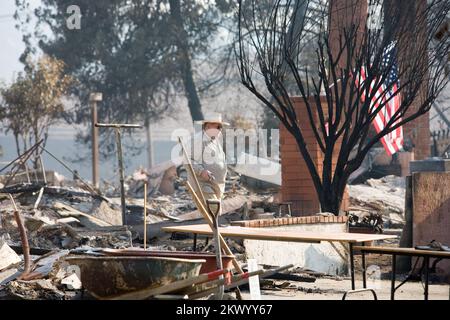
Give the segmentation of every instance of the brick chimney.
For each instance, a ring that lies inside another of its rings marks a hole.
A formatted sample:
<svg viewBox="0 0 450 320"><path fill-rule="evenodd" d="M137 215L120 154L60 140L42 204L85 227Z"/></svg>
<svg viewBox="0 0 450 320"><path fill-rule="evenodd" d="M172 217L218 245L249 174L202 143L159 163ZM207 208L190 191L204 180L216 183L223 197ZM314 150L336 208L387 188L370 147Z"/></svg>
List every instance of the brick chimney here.
<svg viewBox="0 0 450 320"><path fill-rule="evenodd" d="M339 51L339 36L344 28L348 29L353 22L358 27L357 36L361 38L366 23L367 11L367 1L353 0L335 0L330 2L330 28L331 49L334 53ZM429 112L402 126L405 142L409 142L413 144L413 159L417 160L421 160L429 157L431 152L430 139ZM403 18L405 23L409 25L407 29L411 34L412 40L410 42L415 43L417 38L423 38L425 42L427 29L423 21L419 21L419 17L413 13L419 14L421 10L425 10L426 6L426 0L415 0L413 6L411 0L395 0L393 1L385 1L386 8L386 12L396 12L388 7L391 6L399 6L405 14ZM407 57L411 54L410 50L419 50L419 46L410 46L407 44L399 43L399 48L406 48L405 52L399 51L398 56L399 68L402 69L402 62L407 61ZM405 116L409 116L417 111L426 91L426 86L423 86L419 95L411 105ZM389 26L389 20L384 21L384 28L396 27L399 21L395 20L393 26ZM346 63L346 56L344 53L339 62L344 67ZM408 41L406 36L405 40Z"/></svg>
<svg viewBox="0 0 450 320"><path fill-rule="evenodd" d="M281 196L283 201L292 202L292 212L294 216L306 216L320 212L320 204L309 172L305 162L297 146L296 140L284 126L280 124L280 150L282 177ZM313 133L309 118L306 114L306 107L301 97L291 97L297 114L305 116L298 117L299 125L303 132L306 144L320 176L322 175L323 161L323 155ZM348 210L348 194L345 192L341 208L344 211ZM325 114L326 112L326 97L321 97ZM313 113L313 117L316 123L319 122L317 113ZM333 168L335 165L337 158L333 157ZM340 149L340 144L336 143L336 148ZM313 97L310 102L314 105Z"/></svg>

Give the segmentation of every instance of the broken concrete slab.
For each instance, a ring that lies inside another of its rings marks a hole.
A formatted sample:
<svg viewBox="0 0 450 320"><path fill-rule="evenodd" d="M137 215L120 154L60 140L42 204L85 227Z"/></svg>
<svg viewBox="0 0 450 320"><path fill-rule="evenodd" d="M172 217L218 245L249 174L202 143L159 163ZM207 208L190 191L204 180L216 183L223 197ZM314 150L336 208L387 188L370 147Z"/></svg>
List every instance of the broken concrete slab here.
<svg viewBox="0 0 450 320"><path fill-rule="evenodd" d="M305 243L287 242L280 243L279 241L266 240L244 239L242 244L245 248L245 253L248 259L256 259L259 264L272 265L282 265L292 263L318 272L322 272L331 275L340 275L347 274L348 270L348 254L345 247L338 242ZM270 232L271 230L297 232L301 233L306 232L341 233L347 232L347 224L344 222L319 223L299 223L287 225L281 225L266 227L258 227Z"/></svg>
<svg viewBox="0 0 450 320"><path fill-rule="evenodd" d="M68 290L79 290L82 288L82 284L81 281L76 273L72 273L72 274L65 278L61 280L61 284L66 286Z"/></svg>
<svg viewBox="0 0 450 320"><path fill-rule="evenodd" d="M238 210L248 201L247 197L242 195L238 195L223 200L222 202L221 213L222 215L227 213L230 212ZM197 210L184 214L179 215L178 218L182 219L183 220L187 220L198 219L203 218L202 214Z"/></svg>
<svg viewBox="0 0 450 320"><path fill-rule="evenodd" d="M10 248L8 244L5 242L0 242L0 271L5 269L14 264L21 262L21 259L14 250Z"/></svg>
<svg viewBox="0 0 450 320"><path fill-rule="evenodd" d="M119 207L113 205L102 200L98 205L94 205L90 212L90 216L98 219L110 225L118 226L123 224L122 221L122 213Z"/></svg>
<svg viewBox="0 0 450 320"><path fill-rule="evenodd" d="M450 172L450 159L445 159L437 158L435 159L418 160L412 161L410 163L410 173L419 172Z"/></svg>
<svg viewBox="0 0 450 320"><path fill-rule="evenodd" d="M267 183L263 185L265 187L270 186L281 187L281 166L279 162L274 161L271 159L264 158L245 153L241 153L238 158L237 163L233 170L241 175L255 179Z"/></svg>

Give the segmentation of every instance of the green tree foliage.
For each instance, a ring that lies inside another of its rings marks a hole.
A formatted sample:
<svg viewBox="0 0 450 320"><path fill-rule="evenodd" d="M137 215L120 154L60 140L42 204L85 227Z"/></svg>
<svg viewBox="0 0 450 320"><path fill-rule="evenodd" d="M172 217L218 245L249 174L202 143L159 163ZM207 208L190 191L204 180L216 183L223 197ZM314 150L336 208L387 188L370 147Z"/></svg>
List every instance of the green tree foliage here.
<svg viewBox="0 0 450 320"><path fill-rule="evenodd" d="M16 0L16 18L20 29L25 30L23 39L26 47L23 57L37 52L36 41L43 52L66 62L68 73L79 81L73 92L80 102L70 121L76 123L89 123L91 114L88 103L89 92L103 92L103 100L98 107L99 122L131 123L137 122L145 125L175 113L174 106L177 102L186 100L192 119L199 120L203 118L200 95L223 82L223 76L232 59L232 46L226 43L226 53L214 53L218 59L212 61L212 53L222 26L233 17L232 9L235 5L234 0L142 0L138 1L122 0L41 0L41 6L31 14L28 0ZM101 130L100 150L103 155L109 155L114 149L114 136L107 130ZM79 6L81 13L80 29L68 29L67 22L71 15L66 9L73 5ZM90 131L78 133L77 141L90 145ZM126 147L132 153L139 153L141 149L137 144ZM35 20L34 34L29 33L30 26ZM208 67L203 67L199 61L207 61Z"/></svg>
<svg viewBox="0 0 450 320"><path fill-rule="evenodd" d="M50 27L51 37L38 32L34 35L39 41L39 46L45 53L62 60L66 63L69 73L80 81L76 93L80 98L82 106L77 114L77 122L87 122L91 113L86 104L89 92L98 91L103 93L104 101L98 115L105 121L128 122L150 118L157 119L172 102L171 98L182 92L187 99L192 118L196 120L203 118L192 60L206 53L215 39L223 13L230 11L232 1L168 0L155 1L151 0L134 1L124 0L42 0L42 6L34 12L38 26ZM78 31L69 29L66 23L69 15L66 11L70 5L77 5L81 10L81 27ZM30 21L23 17L27 7L28 0L16 0L18 11L18 19L24 23ZM32 52L34 48L29 48L27 52Z"/></svg>
<svg viewBox="0 0 450 320"><path fill-rule="evenodd" d="M25 72L19 74L16 80L9 86L0 89L2 100L0 106L0 120L3 122L6 133L11 132L15 138L16 148L18 155L42 139L44 147L47 140L50 126L63 117L64 111L62 100L74 83L73 79L64 73L64 62L51 57L45 56L35 62L29 62ZM35 164L38 157L42 151L39 148L34 155Z"/></svg>

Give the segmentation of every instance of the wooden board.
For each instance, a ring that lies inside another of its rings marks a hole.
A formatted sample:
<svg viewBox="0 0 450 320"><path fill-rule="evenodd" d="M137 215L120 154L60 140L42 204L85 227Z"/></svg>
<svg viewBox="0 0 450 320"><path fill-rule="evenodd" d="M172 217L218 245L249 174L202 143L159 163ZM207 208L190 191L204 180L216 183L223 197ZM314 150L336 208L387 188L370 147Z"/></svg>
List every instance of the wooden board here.
<svg viewBox="0 0 450 320"><path fill-rule="evenodd" d="M444 251L419 250L412 248L387 247L378 246L364 247L366 246L356 246L352 249L363 251L367 253L393 254L405 255L420 256L441 257L445 258L446 257L450 258L450 252Z"/></svg>
<svg viewBox="0 0 450 320"><path fill-rule="evenodd" d="M111 226L111 224L98 218L82 212L61 202L55 202L52 208L56 209L58 214L63 217L69 217L76 216L80 221L80 223L89 228L104 227Z"/></svg>
<svg viewBox="0 0 450 320"><path fill-rule="evenodd" d="M394 235L372 234L346 233L329 233L307 232L277 231L277 230L261 228L249 228L234 226L230 226L228 227L220 227L219 230L223 237L231 237L249 239L279 241L298 242L319 243L322 241L333 241L354 243L361 242L369 242L377 240L393 239L398 237ZM182 232L208 235L212 235L212 231L210 227L204 223L200 225L194 225L174 227L165 227L161 229L166 232Z"/></svg>

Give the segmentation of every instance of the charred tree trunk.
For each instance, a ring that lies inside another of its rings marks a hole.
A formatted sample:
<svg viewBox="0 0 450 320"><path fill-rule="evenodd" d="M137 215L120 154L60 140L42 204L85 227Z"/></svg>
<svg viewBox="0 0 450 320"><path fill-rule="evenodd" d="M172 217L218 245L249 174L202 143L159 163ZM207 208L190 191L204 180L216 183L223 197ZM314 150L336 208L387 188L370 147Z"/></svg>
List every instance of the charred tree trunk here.
<svg viewBox="0 0 450 320"><path fill-rule="evenodd" d="M18 133L14 132L14 136L16 147L17 155L20 156L21 154L20 148L19 135Z"/></svg>
<svg viewBox="0 0 450 320"><path fill-rule="evenodd" d="M450 44L447 40L431 47L435 30L440 29L450 11L450 2L438 0L431 1L387 1L383 7L382 0L372 1L382 11L370 17L379 21L376 25L383 25L379 19L391 19L390 24L385 22L384 28L369 28L367 24L367 9L360 0L331 0L321 7L312 1L301 2L294 0L285 1L277 0L272 7L265 11L260 8L257 0L245 1L239 0L239 47L237 51L239 72L244 86L277 116L286 129L293 135L310 174L322 210L339 214L349 175L358 169L370 149L384 137L428 112L432 103L450 80L444 76L447 65L441 60L448 55ZM308 67L301 58L302 50L314 44L305 36L305 32L315 32L316 63ZM298 94L306 105L306 112L296 110L291 98ZM384 123L373 136L368 134L375 121ZM298 25L293 29L291 23L309 21L308 30ZM312 149L306 146L311 131L315 141ZM300 19L306 2L310 4L306 9L309 19ZM288 76L296 81L292 88L285 83ZM391 139L390 143L399 143L392 153L401 150L401 142ZM301 116L310 122L306 127L298 121ZM397 53L407 52L397 64ZM411 16L415 16L415 28L409 27L412 23ZM391 108L391 114L385 117L387 108ZM404 15L406 9L413 14ZM395 11L389 8L394 3ZM323 163L315 163L318 158ZM250 10L250 14L242 9Z"/></svg>
<svg viewBox="0 0 450 320"><path fill-rule="evenodd" d="M178 50L179 66L181 71L183 83L190 113L193 121L203 120L203 115L200 101L194 79L191 59L189 50L188 35L183 25L183 19L181 13L181 7L180 0L169 0L170 8L176 34Z"/></svg>

